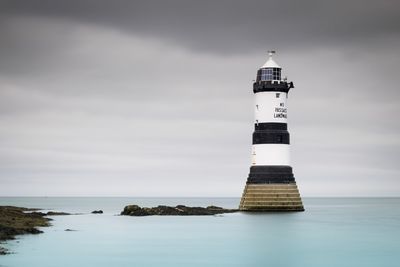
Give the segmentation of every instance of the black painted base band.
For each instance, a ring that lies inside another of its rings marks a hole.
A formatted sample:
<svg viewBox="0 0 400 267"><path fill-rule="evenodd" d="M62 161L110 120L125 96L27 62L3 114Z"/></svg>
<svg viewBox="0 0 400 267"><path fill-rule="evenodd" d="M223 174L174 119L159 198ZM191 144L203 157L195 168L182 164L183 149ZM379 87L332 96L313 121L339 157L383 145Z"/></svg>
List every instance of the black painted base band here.
<svg viewBox="0 0 400 267"><path fill-rule="evenodd" d="M288 127L287 128L287 123L268 122L267 122L261 122L254 124L254 127L255 131L261 131L272 130L283 131L287 131Z"/></svg>
<svg viewBox="0 0 400 267"><path fill-rule="evenodd" d="M285 184L290 183L296 182L292 171L292 167L288 166L272 165L270 166L251 166L249 175L246 184L257 184L280 183Z"/></svg>

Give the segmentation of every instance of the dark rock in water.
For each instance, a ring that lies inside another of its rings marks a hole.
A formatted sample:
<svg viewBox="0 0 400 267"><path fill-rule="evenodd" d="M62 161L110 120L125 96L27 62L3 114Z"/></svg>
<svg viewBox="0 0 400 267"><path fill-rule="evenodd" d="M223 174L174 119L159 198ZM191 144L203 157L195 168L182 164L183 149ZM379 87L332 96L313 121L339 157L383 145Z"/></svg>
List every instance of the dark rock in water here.
<svg viewBox="0 0 400 267"><path fill-rule="evenodd" d="M63 230L69 232L76 231L78 230L71 229L68 228L68 229Z"/></svg>
<svg viewBox="0 0 400 267"><path fill-rule="evenodd" d="M139 216L146 216L150 215L145 209L140 207L141 206L135 205L129 205L124 208L124 209L121 213L121 215Z"/></svg>
<svg viewBox="0 0 400 267"><path fill-rule="evenodd" d="M205 208L203 207L190 207L182 205L179 205L175 207L161 205L156 207L146 208L148 207L141 207L137 205L127 205L121 213L121 215L136 216L146 216L157 215L164 216L168 215L179 216L207 215L212 215L226 213L230 213L237 212L237 209L225 209L220 207L214 206L209 206Z"/></svg>
<svg viewBox="0 0 400 267"><path fill-rule="evenodd" d="M214 206L208 206L207 209L216 210L223 210L223 208L222 207Z"/></svg>
<svg viewBox="0 0 400 267"><path fill-rule="evenodd" d="M94 214L103 214L103 211L101 210L95 210L90 213Z"/></svg>
<svg viewBox="0 0 400 267"><path fill-rule="evenodd" d="M60 216L67 215L71 215L70 213L62 212L58 212L50 211L45 215L50 216Z"/></svg>
<svg viewBox="0 0 400 267"><path fill-rule="evenodd" d="M8 250L4 248L0 247L0 255L4 255L8 254Z"/></svg>
<svg viewBox="0 0 400 267"><path fill-rule="evenodd" d="M46 213L34 211L35 212L31 212L30 214L40 216L46 216L47 214Z"/></svg>

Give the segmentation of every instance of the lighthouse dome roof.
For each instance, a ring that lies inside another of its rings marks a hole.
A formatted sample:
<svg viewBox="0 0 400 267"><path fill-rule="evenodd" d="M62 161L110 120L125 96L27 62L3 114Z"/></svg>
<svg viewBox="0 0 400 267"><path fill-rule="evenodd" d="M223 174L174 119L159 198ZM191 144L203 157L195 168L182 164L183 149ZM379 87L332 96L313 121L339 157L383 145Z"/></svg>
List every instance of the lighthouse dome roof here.
<svg viewBox="0 0 400 267"><path fill-rule="evenodd" d="M265 63L261 68L281 68L273 59L272 57L275 52L276 51L268 51L269 58L268 59Z"/></svg>
<svg viewBox="0 0 400 267"><path fill-rule="evenodd" d="M281 68L272 58L272 56L269 57L269 58L261 68Z"/></svg>

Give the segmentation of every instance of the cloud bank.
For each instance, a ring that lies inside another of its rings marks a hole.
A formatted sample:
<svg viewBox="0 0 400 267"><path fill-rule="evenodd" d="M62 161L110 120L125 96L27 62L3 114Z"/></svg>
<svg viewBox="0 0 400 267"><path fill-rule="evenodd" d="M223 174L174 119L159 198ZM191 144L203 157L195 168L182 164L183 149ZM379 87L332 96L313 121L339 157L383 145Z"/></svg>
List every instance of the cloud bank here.
<svg viewBox="0 0 400 267"><path fill-rule="evenodd" d="M397 115L400 111L397 73L400 66L399 4L394 1L329 1L237 1L192 1L0 1L0 195L34 195L183 196L240 196L249 169L253 111L252 79L266 58L266 50L278 49L277 60L290 80L294 81L296 87L289 95L289 126L291 134L293 168L302 194L306 196L392 196L400 194L399 169L400 136Z"/></svg>

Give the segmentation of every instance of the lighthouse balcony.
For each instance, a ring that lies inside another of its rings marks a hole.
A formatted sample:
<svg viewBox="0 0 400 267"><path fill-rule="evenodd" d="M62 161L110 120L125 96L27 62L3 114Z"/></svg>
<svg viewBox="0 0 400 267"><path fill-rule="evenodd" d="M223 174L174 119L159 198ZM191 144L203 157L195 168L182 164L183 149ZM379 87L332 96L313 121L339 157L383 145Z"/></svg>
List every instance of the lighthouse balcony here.
<svg viewBox="0 0 400 267"><path fill-rule="evenodd" d="M291 88L294 88L293 82L289 82L277 80L273 80L271 81L260 81L254 82L253 87L253 91L254 93L261 92L270 92L268 91L277 92L283 92L288 93Z"/></svg>

